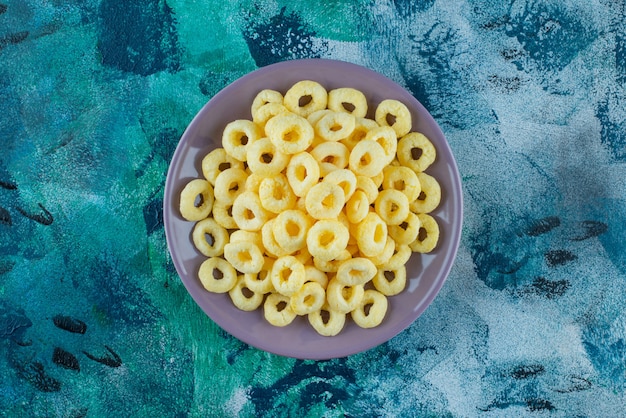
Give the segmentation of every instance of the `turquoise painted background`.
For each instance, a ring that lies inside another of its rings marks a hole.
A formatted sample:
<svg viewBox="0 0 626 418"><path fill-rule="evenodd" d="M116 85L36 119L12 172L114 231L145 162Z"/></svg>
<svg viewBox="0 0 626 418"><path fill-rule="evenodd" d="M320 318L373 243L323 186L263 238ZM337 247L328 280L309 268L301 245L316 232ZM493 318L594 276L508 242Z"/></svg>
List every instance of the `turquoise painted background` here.
<svg viewBox="0 0 626 418"><path fill-rule="evenodd" d="M165 0L0 0L0 415L57 417L150 416L447 417L504 416L617 417L625 415L626 393L626 43L626 3L622 0L507 1L471 0L336 0L328 2ZM452 273L435 302L411 327L384 345L348 358L319 362L286 359L251 348L222 331L197 308L177 277L166 250L161 209L167 166L183 130L203 104L228 83L257 68L279 61L307 57L333 58L361 64L388 76L411 91L431 112L448 138L462 174L466 209L462 245Z"/></svg>

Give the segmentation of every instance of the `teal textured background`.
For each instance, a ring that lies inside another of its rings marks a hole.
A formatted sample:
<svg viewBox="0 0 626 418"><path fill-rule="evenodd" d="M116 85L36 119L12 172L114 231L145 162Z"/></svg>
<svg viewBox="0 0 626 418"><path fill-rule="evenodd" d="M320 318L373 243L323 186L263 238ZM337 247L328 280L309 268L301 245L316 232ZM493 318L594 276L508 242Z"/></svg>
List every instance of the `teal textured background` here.
<svg viewBox="0 0 626 418"><path fill-rule="evenodd" d="M77 417L124 416L429 416L436 417L512 416L623 417L626 400L626 85L626 5L623 0L506 1L470 0L337 0L324 2L176 0L76 0L68 1L0 0L0 415ZM399 82L430 110L449 140L463 177L465 218L461 249L450 276L434 303L411 327L380 347L345 358L320 362L283 358L252 348L223 332L193 304L174 270L166 248L161 209L166 170L180 136L197 111L221 88L250 71L278 61L313 57L332 58L364 65Z"/></svg>

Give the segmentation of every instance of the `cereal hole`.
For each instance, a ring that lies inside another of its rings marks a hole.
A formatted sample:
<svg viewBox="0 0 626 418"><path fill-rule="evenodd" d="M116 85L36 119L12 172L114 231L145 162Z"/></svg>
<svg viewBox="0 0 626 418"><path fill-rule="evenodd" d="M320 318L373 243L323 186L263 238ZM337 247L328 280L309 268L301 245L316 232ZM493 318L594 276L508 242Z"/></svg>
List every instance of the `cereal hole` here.
<svg viewBox="0 0 626 418"><path fill-rule="evenodd" d="M363 154L360 159L359 162L361 165L362 166L366 166L371 164L372 160L372 158L370 154L368 153L364 154Z"/></svg>
<svg viewBox="0 0 626 418"><path fill-rule="evenodd" d="M255 295L253 291L246 287L242 287L241 292L244 297L248 299L252 298Z"/></svg>
<svg viewBox="0 0 626 418"><path fill-rule="evenodd" d="M322 206L326 207L327 208L331 208L333 207L335 202L334 200L334 196L332 194L328 194L321 202Z"/></svg>
<svg viewBox="0 0 626 418"><path fill-rule="evenodd" d="M304 166L300 166L296 168L295 173L295 177L300 181L304 181L305 177L306 179L307 172L305 167Z"/></svg>
<svg viewBox="0 0 626 418"><path fill-rule="evenodd" d="M315 298L311 295L306 295L303 300L303 302L306 306L310 307L311 305L312 307L315 302Z"/></svg>
<svg viewBox="0 0 626 418"><path fill-rule="evenodd" d="M322 247L326 247L331 243L332 243L335 238L335 234L329 231L326 231L321 234L320 234L318 242Z"/></svg>
<svg viewBox="0 0 626 418"><path fill-rule="evenodd" d="M426 195L423 191L421 191L417 199L422 201L426 199L427 196Z"/></svg>
<svg viewBox="0 0 626 418"><path fill-rule="evenodd" d="M373 305L373 303L368 303L363 306L363 311L366 317L367 316L368 316Z"/></svg>
<svg viewBox="0 0 626 418"><path fill-rule="evenodd" d="M399 206L395 203L392 202L390 205L390 213L396 213L399 208Z"/></svg>
<svg viewBox="0 0 626 418"><path fill-rule="evenodd" d="M417 240L422 241L423 241L427 238L428 234L427 230L425 228L421 227L420 227L417 238Z"/></svg>
<svg viewBox="0 0 626 418"><path fill-rule="evenodd" d="M230 217L232 217L232 205L229 205L226 211L227 211L227 215Z"/></svg>
<svg viewBox="0 0 626 418"><path fill-rule="evenodd" d="M392 282L395 278L396 277L394 272L392 271L384 271L384 273L383 273L385 278L388 282Z"/></svg>
<svg viewBox="0 0 626 418"><path fill-rule="evenodd" d="M393 183L393 188L400 191L405 190L406 186L404 180L398 180Z"/></svg>
<svg viewBox="0 0 626 418"><path fill-rule="evenodd" d="M215 280L219 280L223 279L224 275L222 271L217 268L214 268L212 273L213 277Z"/></svg>
<svg viewBox="0 0 626 418"><path fill-rule="evenodd" d="M393 126L396 122L396 116L390 113L388 113L385 118L386 123L390 126Z"/></svg>
<svg viewBox="0 0 626 418"><path fill-rule="evenodd" d="M239 261L243 262L245 262L243 263L252 261L252 257L248 251L242 251L237 254Z"/></svg>
<svg viewBox="0 0 626 418"><path fill-rule="evenodd" d="M269 153L263 153L259 161L263 163L268 164L272 162L273 158L273 154Z"/></svg>
<svg viewBox="0 0 626 418"><path fill-rule="evenodd" d="M282 311L287 307L287 303L284 301L280 301L276 306L277 313Z"/></svg>
<svg viewBox="0 0 626 418"><path fill-rule="evenodd" d="M329 127L330 131L336 132L342 129L343 127L339 124L335 123L330 128Z"/></svg>
<svg viewBox="0 0 626 418"><path fill-rule="evenodd" d="M205 241L211 246L213 246L215 243L215 239L213 235L209 233L205 233Z"/></svg>
<svg viewBox="0 0 626 418"><path fill-rule="evenodd" d="M353 290L351 287L343 287L341 291L342 297L347 300L352 296Z"/></svg>
<svg viewBox="0 0 626 418"><path fill-rule="evenodd" d="M231 183L228 190L230 191L228 192L234 192L239 190L239 184L237 183Z"/></svg>
<svg viewBox="0 0 626 418"><path fill-rule="evenodd" d="M292 272L291 269L287 268L286 268L282 270L281 271L279 277L282 282L287 282L291 276Z"/></svg>
<svg viewBox="0 0 626 418"><path fill-rule="evenodd" d="M347 102L342 102L341 104L342 106L347 112L352 113L356 108L354 104Z"/></svg>
<svg viewBox="0 0 626 418"><path fill-rule="evenodd" d="M282 140L286 142L295 142L299 140L300 136L298 132L294 130L291 130L283 134Z"/></svg>
<svg viewBox="0 0 626 418"><path fill-rule="evenodd" d="M230 162L221 162L218 167L219 171L224 171L230 168L231 168L231 166Z"/></svg>
<svg viewBox="0 0 626 418"><path fill-rule="evenodd" d="M419 160L423 153L423 151L421 148L417 147L413 147L411 150L411 156L413 160Z"/></svg>
<svg viewBox="0 0 626 418"><path fill-rule="evenodd" d="M405 220L404 222L403 222L398 226L402 229L406 231L409 225L408 224ZM398 251L394 251L394 253L396 252Z"/></svg>
<svg viewBox="0 0 626 418"><path fill-rule="evenodd" d="M194 205L197 209L198 208L202 206L204 202L204 198L203 194L198 194L195 199L194 201Z"/></svg>
<svg viewBox="0 0 626 418"><path fill-rule="evenodd" d="M322 159L322 162L331 163L329 164L334 164L335 162L335 156L329 155Z"/></svg>
<svg viewBox="0 0 626 418"><path fill-rule="evenodd" d="M244 217L245 219L250 220L255 219L256 216L255 215L253 211L247 208L245 210Z"/></svg>
<svg viewBox="0 0 626 418"><path fill-rule="evenodd" d="M282 200L285 196L284 192L283 192L282 188L278 187L275 187L273 190L272 195L275 200Z"/></svg>
<svg viewBox="0 0 626 418"><path fill-rule="evenodd" d="M305 96L301 96L298 101L298 105L299 107L303 107L309 104L312 100L312 96L310 95L303 95Z"/></svg>
<svg viewBox="0 0 626 418"><path fill-rule="evenodd" d="M325 325L329 323L330 319L330 312L322 309L320 312L320 317L322 321Z"/></svg>
<svg viewBox="0 0 626 418"><path fill-rule="evenodd" d="M349 275L356 277L360 276L362 272L356 269L352 269L349 271Z"/></svg>
<svg viewBox="0 0 626 418"><path fill-rule="evenodd" d="M374 236L373 238L375 242L381 242L386 239L386 235L381 224L377 224L375 228Z"/></svg>
<svg viewBox="0 0 626 418"><path fill-rule="evenodd" d="M249 140L248 136L244 134L244 135L241 136L239 140L240 144L246 146Z"/></svg>
<svg viewBox="0 0 626 418"><path fill-rule="evenodd" d="M286 222L285 229L288 235L295 237L300 233L300 228L298 224L290 220Z"/></svg>

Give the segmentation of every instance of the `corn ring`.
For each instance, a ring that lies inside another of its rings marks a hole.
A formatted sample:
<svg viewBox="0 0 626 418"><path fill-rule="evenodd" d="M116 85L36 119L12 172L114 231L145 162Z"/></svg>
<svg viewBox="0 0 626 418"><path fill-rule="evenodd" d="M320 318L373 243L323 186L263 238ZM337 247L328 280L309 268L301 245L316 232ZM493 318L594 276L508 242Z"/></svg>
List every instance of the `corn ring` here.
<svg viewBox="0 0 626 418"><path fill-rule="evenodd" d="M305 282L299 290L290 297L290 308L298 315L307 315L315 311L319 311L326 301L326 296L324 288L318 282Z"/></svg>
<svg viewBox="0 0 626 418"><path fill-rule="evenodd" d="M315 282L321 285L323 289L326 289L328 282L328 277L326 273L320 270L313 265L305 264L305 278L306 282Z"/></svg>
<svg viewBox="0 0 626 418"><path fill-rule="evenodd" d="M315 133L320 137L327 141L339 141L348 137L351 135L355 127L355 117L350 114L342 112L329 112L322 117L315 125Z"/></svg>
<svg viewBox="0 0 626 418"><path fill-rule="evenodd" d="M408 245L416 240L421 227L421 222L418 216L410 211L405 220L398 225L390 225L388 228L388 232L397 244L404 245Z"/></svg>
<svg viewBox="0 0 626 418"><path fill-rule="evenodd" d="M257 93L255 97L252 102L251 109L251 114L253 115L262 107L268 104L283 104L283 97L281 93L275 90L269 89L263 89Z"/></svg>
<svg viewBox="0 0 626 418"><path fill-rule="evenodd" d="M252 143L261 138L263 132L258 125L251 121L242 119L239 119L228 123L223 131L222 140L222 145L227 154L240 161L245 161L247 157L247 149Z"/></svg>
<svg viewBox="0 0 626 418"><path fill-rule="evenodd" d="M251 231L260 231L262 227L270 217L269 213L262 204L262 199L255 193L251 191L245 191L235 198L232 208L232 216L238 228L242 230Z"/></svg>
<svg viewBox="0 0 626 418"><path fill-rule="evenodd" d="M188 221L198 221L208 217L211 213L214 202L214 190L209 181L201 179L193 179L187 183L181 192L180 197L180 202L179 207L181 215Z"/></svg>
<svg viewBox="0 0 626 418"><path fill-rule="evenodd" d="M436 246L438 242L440 233L438 224L434 218L427 214L416 214L421 222L421 226L416 240L409 244L410 247L413 252L428 253L432 251Z"/></svg>
<svg viewBox="0 0 626 418"><path fill-rule="evenodd" d="M386 242L382 252L376 255L369 258L376 267L384 265L390 260L394 253L396 246L395 240L391 236L387 236Z"/></svg>
<svg viewBox="0 0 626 418"><path fill-rule="evenodd" d="M337 88L328 92L328 108L333 111L338 112L345 112L357 117L363 118L366 115L368 108L367 100L364 94L359 90L352 88Z"/></svg>
<svg viewBox="0 0 626 418"><path fill-rule="evenodd" d="M357 180L355 174L351 170L347 169L337 169L327 174L323 179L324 182L328 182L339 185L344 193L345 201L348 201L352 196L356 189L357 184Z"/></svg>
<svg viewBox="0 0 626 418"><path fill-rule="evenodd" d="M401 101L390 99L381 101L375 110L375 121L381 126L390 126L395 131L398 138L399 138L409 133L412 127L412 118L409 109Z"/></svg>
<svg viewBox="0 0 626 418"><path fill-rule="evenodd" d="M240 275L234 287L228 292L232 302L239 309L245 311L252 311L258 308L262 304L264 295L263 293L255 292L247 286L243 275Z"/></svg>
<svg viewBox="0 0 626 418"><path fill-rule="evenodd" d="M355 232L355 236L360 252L367 257L372 257L381 253L384 249L387 242L387 236L388 232L387 225L376 212L369 212L362 222L356 225Z"/></svg>
<svg viewBox="0 0 626 418"><path fill-rule="evenodd" d="M330 260L323 260L313 256L313 263L314 267L325 273L337 273L338 269L342 262L352 257L352 255L348 249L346 248L339 253L334 259Z"/></svg>
<svg viewBox="0 0 626 418"><path fill-rule="evenodd" d="M267 297L263 305L264 309L264 318L272 325L279 327L283 327L289 325L297 316L290 306L290 298L284 295L277 293L270 293Z"/></svg>
<svg viewBox="0 0 626 418"><path fill-rule="evenodd" d="M232 203L226 203L216 200L213 207L212 215L213 217L219 225L227 229L233 229L237 228L237 224L232 216Z"/></svg>
<svg viewBox="0 0 626 418"><path fill-rule="evenodd" d="M282 248L290 254L301 249L306 246L306 239L307 233L312 224L309 217L303 212L299 210L287 210L278 214L273 223L272 231L276 241Z"/></svg>
<svg viewBox="0 0 626 418"><path fill-rule="evenodd" d="M407 263L412 253L412 251L408 245L396 245L393 255L389 259L388 261L381 265L379 267L385 270L396 270Z"/></svg>
<svg viewBox="0 0 626 418"><path fill-rule="evenodd" d="M260 271L256 273L245 273L244 278L246 287L256 293L266 294L274 290L273 285L271 281L271 277L270 273L275 259L268 257L264 257L264 263Z"/></svg>
<svg viewBox="0 0 626 418"><path fill-rule="evenodd" d="M236 168L243 169L243 162L234 158L227 154L224 148L220 147L208 153L203 159L201 165L203 176L213 185L215 185L215 181L218 175L223 171L230 168Z"/></svg>
<svg viewBox="0 0 626 418"><path fill-rule="evenodd" d="M214 193L216 201L232 204L235 200L237 196L245 191L245 185L248 175L244 170L237 168L230 168L225 170L218 175L215 182Z"/></svg>
<svg viewBox="0 0 626 418"><path fill-rule="evenodd" d="M418 197L410 203L410 209L416 213L429 213L436 209L439 205L441 200L441 188L438 181L433 177L423 172L416 174L421 185L421 191Z"/></svg>
<svg viewBox="0 0 626 418"><path fill-rule="evenodd" d="M369 212L370 207L368 202L367 195L361 190L356 190L346 204L346 214L349 221L354 224L357 224L362 221Z"/></svg>
<svg viewBox="0 0 626 418"><path fill-rule="evenodd" d="M422 189L421 184L416 173L408 167L400 166L388 166L383 169L383 176L384 174L382 185L383 189L393 189L398 190L405 194L409 202L415 201L419 196Z"/></svg>
<svg viewBox="0 0 626 418"><path fill-rule="evenodd" d="M398 294L403 291L406 286L406 268L404 265L396 269L390 270L379 268L376 274L372 280L372 282L376 290L386 296L393 296Z"/></svg>
<svg viewBox="0 0 626 418"><path fill-rule="evenodd" d="M328 109L322 109L313 112L306 117L307 121L309 122L311 126L315 127L315 126L322 118L328 114L332 113L332 111Z"/></svg>
<svg viewBox="0 0 626 418"><path fill-rule="evenodd" d="M212 257L205 260L200 266L198 274L200 280L204 288L210 292L219 293L226 293L234 287L238 279L236 271L234 267L224 259L220 257Z"/></svg>
<svg viewBox="0 0 626 418"><path fill-rule="evenodd" d="M293 208L296 202L296 197L289 185L287 178L284 174L280 173L272 177L268 177L263 179L259 187L259 193L260 201L263 207L270 212L277 213Z"/></svg>
<svg viewBox="0 0 626 418"><path fill-rule="evenodd" d="M336 220L318 220L309 230L306 239L307 247L310 254L315 258L325 261L329 261L335 259L342 251L346 249L350 234L348 229L340 222Z"/></svg>
<svg viewBox="0 0 626 418"><path fill-rule="evenodd" d="M319 164L311 154L307 152L302 152L292 156L286 168L286 173L287 179L295 195L299 197L305 196L311 187L319 182L320 174Z"/></svg>
<svg viewBox="0 0 626 418"><path fill-rule="evenodd" d="M385 165L385 160L381 156L385 154L384 150L381 145L374 141L368 140L362 140L356 144L349 154L349 168L357 175L372 177L382 172Z"/></svg>
<svg viewBox="0 0 626 418"><path fill-rule="evenodd" d="M373 129L380 127L374 120L361 117L357 117L355 121L355 126L352 132L348 137L341 140L340 142L347 146L348 150L352 150L357 143L364 139L369 131Z"/></svg>
<svg viewBox="0 0 626 418"><path fill-rule="evenodd" d="M248 166L252 173L255 173L267 177L275 175L281 172L287 165L290 157L276 149L276 148L269 138L261 138L255 142L248 148L247 161Z"/></svg>
<svg viewBox="0 0 626 418"><path fill-rule="evenodd" d="M276 116L267 121L265 128L265 132L267 136L279 151L285 154L292 155L304 151L310 146L314 136L314 129L305 118L291 113L284 113Z"/></svg>
<svg viewBox="0 0 626 418"><path fill-rule="evenodd" d="M349 160L350 152L346 146L339 142L326 141L321 143L313 148L310 153L318 163L320 168L320 175L324 178L328 173L337 169L342 169L347 167Z"/></svg>
<svg viewBox="0 0 626 418"><path fill-rule="evenodd" d="M320 182L313 186L306 195L305 200L305 206L308 214L314 218L319 220L324 219L336 219L343 208L345 203L344 191L338 185L328 182Z"/></svg>
<svg viewBox="0 0 626 418"><path fill-rule="evenodd" d="M364 293L364 289L363 285L347 285L343 284L335 277L329 281L326 291L326 297L330 308L341 313L347 313L355 309L361 301Z"/></svg>
<svg viewBox="0 0 626 418"><path fill-rule="evenodd" d="M340 283L346 286L363 285L371 280L377 272L377 268L371 260L363 257L356 257L345 260L341 263L337 271L336 280Z"/></svg>
<svg viewBox="0 0 626 418"><path fill-rule="evenodd" d="M388 307L388 301L386 296L375 290L369 289L365 291L361 302L350 314L355 323L362 328L372 328L381 324L386 314Z"/></svg>
<svg viewBox="0 0 626 418"><path fill-rule="evenodd" d="M263 253L257 245L251 242L230 242L224 246L224 258L238 271L244 273L258 273L262 269L264 262Z"/></svg>
<svg viewBox="0 0 626 418"><path fill-rule="evenodd" d="M251 242L258 246L264 252L264 247L262 243L261 231L250 231L238 229L231 232L229 242Z"/></svg>
<svg viewBox="0 0 626 418"><path fill-rule="evenodd" d="M370 130L368 132L363 140L371 140L381 145L384 152L384 161L385 165L390 164L396 156L397 146L398 141L395 132L391 127L385 126L381 126ZM382 154L380 157L383 158Z"/></svg>
<svg viewBox="0 0 626 418"><path fill-rule="evenodd" d="M194 245L204 256L209 257L221 256L223 253L224 247L229 241L228 231L220 225L212 218L206 218L196 223L193 229L192 238Z"/></svg>
<svg viewBox="0 0 626 418"><path fill-rule="evenodd" d="M409 202L405 194L399 190L391 189L384 189L379 194L374 204L375 211L385 222L388 226L401 224L407 217L410 211L409 208Z"/></svg>
<svg viewBox="0 0 626 418"><path fill-rule="evenodd" d="M305 282L305 274L304 265L294 257L289 255L276 258L270 273L272 283L276 291L285 296L290 296L297 292Z"/></svg>
<svg viewBox="0 0 626 418"><path fill-rule="evenodd" d="M327 108L328 94L325 88L320 84L311 80L303 80L294 84L285 94L283 103L288 110L303 117L306 117L315 111Z"/></svg>
<svg viewBox="0 0 626 418"><path fill-rule="evenodd" d="M275 221L275 217L266 222L263 226L261 230L261 236L264 249L267 254L274 257L279 257L283 256L288 255L288 252L281 247L277 242L274 235L273 230L273 225Z"/></svg>
<svg viewBox="0 0 626 418"><path fill-rule="evenodd" d="M400 138L397 147L397 154L399 162L404 166L408 167L417 173L425 171L436 159L436 149L430 140L423 134L416 132L412 132Z"/></svg>
<svg viewBox="0 0 626 418"><path fill-rule="evenodd" d="M267 103L256 110L252 115L252 119L254 123L260 127L264 132L266 124L269 120L276 116L283 114L289 113L288 109L280 103Z"/></svg>
<svg viewBox="0 0 626 418"><path fill-rule="evenodd" d="M312 327L322 336L335 336L342 330L345 324L346 315L343 313L335 311L326 304L319 310L308 314L308 320Z"/></svg>

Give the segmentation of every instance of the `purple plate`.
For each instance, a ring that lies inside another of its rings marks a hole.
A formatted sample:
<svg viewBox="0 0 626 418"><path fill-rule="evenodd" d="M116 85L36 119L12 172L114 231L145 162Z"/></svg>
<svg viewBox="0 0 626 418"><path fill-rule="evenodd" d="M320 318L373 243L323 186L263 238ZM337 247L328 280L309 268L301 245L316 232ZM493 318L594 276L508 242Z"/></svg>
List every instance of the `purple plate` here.
<svg viewBox="0 0 626 418"><path fill-rule="evenodd" d="M164 220L167 243L178 273L192 298L213 321L232 335L250 345L275 354L302 359L326 359L343 357L369 349L387 341L402 331L415 321L434 299L447 277L454 261L460 241L462 220L462 194L459 173L451 150L439 127L427 110L408 92L388 78L363 67L345 62L322 59L288 61L267 66L241 77L214 96L197 114L184 133L173 156L167 175L164 196ZM407 287L401 294L389 298L389 308L382 325L372 329L362 329L348 319L341 333L333 337L322 337L308 324L306 317L298 317L292 324L281 328L272 326L264 320L261 309L251 312L239 311L231 302L228 294L213 294L205 290L197 277L198 268L205 258L193 246L191 234L194 223L183 220L178 211L180 191L190 179L202 177L201 160L208 152L221 145L221 134L226 124L235 119L251 119L250 106L258 91L268 88L285 93L290 86L304 78L319 82L328 90L341 87L351 87L361 90L367 96L371 117L376 105L384 99L397 99L407 105L413 116L413 131L421 132L431 139L438 152L436 162L426 171L440 181L442 192L442 203L432 214L438 221L440 228L440 239L437 247L430 255L414 254L407 265Z"/></svg>

